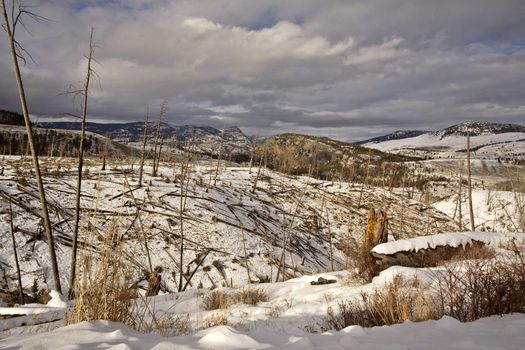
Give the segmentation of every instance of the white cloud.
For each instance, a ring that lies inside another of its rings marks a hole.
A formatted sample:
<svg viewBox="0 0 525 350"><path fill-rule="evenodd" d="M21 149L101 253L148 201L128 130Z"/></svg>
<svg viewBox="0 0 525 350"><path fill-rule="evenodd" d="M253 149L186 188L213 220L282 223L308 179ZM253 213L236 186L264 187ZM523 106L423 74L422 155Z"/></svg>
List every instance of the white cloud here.
<svg viewBox="0 0 525 350"><path fill-rule="evenodd" d="M42 1L38 12L54 21L43 23L30 23L31 36L20 31L20 39L37 60L38 65L29 64L23 71L33 113L50 115L70 111L74 105L70 98L57 95L66 91L68 84L81 82L85 74L85 55L91 25L95 26L97 69L101 85L93 84L90 106L91 116L112 119L141 120L147 104L154 106L166 99L170 106L169 115L173 123L191 123L224 126L231 123L266 134L283 130L303 130L345 138L357 138L353 133L370 134L370 130L436 125L480 117L514 121L524 121L523 101L525 84L525 45L524 2L516 0L475 0L447 0L443 3L411 0L327 1L302 0L278 1L233 0L226 2L213 0L183 1L150 0L114 1L104 6L88 6L87 1L67 0ZM18 103L5 45L0 44L0 82L0 107L15 109Z"/></svg>

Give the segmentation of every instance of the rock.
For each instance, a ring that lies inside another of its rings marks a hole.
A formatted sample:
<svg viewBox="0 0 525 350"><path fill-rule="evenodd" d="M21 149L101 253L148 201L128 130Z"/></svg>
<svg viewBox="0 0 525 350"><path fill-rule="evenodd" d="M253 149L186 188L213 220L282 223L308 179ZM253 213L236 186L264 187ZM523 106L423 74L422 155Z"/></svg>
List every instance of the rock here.
<svg viewBox="0 0 525 350"><path fill-rule="evenodd" d="M319 277L317 281L311 281L310 284L313 285L322 285L335 283L338 281L330 279L326 279L322 277Z"/></svg>

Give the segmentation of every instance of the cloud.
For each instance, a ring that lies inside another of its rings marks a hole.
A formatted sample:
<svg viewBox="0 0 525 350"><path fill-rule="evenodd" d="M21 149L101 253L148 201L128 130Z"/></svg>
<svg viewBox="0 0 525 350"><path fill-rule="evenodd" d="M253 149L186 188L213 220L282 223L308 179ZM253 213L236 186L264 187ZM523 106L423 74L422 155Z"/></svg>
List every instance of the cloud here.
<svg viewBox="0 0 525 350"><path fill-rule="evenodd" d="M97 70L100 79L92 87L90 99L90 118L100 120L141 120L147 105L154 111L165 99L169 105L169 121L175 124L211 125L221 127L235 124L248 131L265 135L285 131L302 131L344 139L358 139L391 130L405 128L431 129L466 120L482 119L523 123L525 113L523 105L525 84L525 2L513 0L445 0L441 2L398 0L345 1L341 0L319 1L310 0L264 1L235 0L224 2L213 0L186 1L144 0L125 1L49 0L40 2L38 12L53 21L29 24L30 34L19 31L19 38L39 64L28 64L23 70L32 114L51 116L73 111L79 104L63 94L70 84L80 85L84 76L86 51L90 27L95 26ZM18 109L18 101L5 40L0 43L0 108Z"/></svg>

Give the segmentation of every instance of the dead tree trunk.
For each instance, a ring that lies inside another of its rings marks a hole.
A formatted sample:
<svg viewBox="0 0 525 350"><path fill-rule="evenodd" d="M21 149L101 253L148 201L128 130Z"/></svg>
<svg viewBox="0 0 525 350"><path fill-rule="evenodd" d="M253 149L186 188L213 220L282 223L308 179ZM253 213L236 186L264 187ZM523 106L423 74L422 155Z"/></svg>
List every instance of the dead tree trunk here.
<svg viewBox="0 0 525 350"><path fill-rule="evenodd" d="M16 242L14 232L13 215L12 202L10 197L9 200L10 226L13 249L14 257L16 266L18 282L19 286L20 302L22 304L24 304L24 300L23 287L21 279L21 275L19 263L16 246Z"/></svg>
<svg viewBox="0 0 525 350"><path fill-rule="evenodd" d="M103 161L101 170L104 171L106 170L106 162L108 154L110 139L108 134L106 134L105 137L103 153Z"/></svg>
<svg viewBox="0 0 525 350"><path fill-rule="evenodd" d="M76 261L78 245L78 236L80 217L80 209L81 191L83 170L84 150L84 144L86 123L88 103L88 99L89 87L93 71L91 67L94 49L93 44L93 36L94 30L92 26L91 31L89 45L89 51L87 65L87 73L83 91L83 99L81 129L79 151L78 155L79 159L78 164L77 182L75 206L75 214L72 241L72 253L71 262L70 279L68 295L69 299L73 297L76 271Z"/></svg>
<svg viewBox="0 0 525 350"><path fill-rule="evenodd" d="M468 199L469 205L470 225L471 231L475 231L475 226L473 209L472 194L472 190L471 169L471 164L470 143L470 133L471 132L467 131L467 159L468 181Z"/></svg>
<svg viewBox="0 0 525 350"><path fill-rule="evenodd" d="M4 20L4 29L7 35L8 43L12 58L12 62L17 84L21 106L26 127L29 148L31 152L35 175L40 196L40 200L42 208L42 214L44 221L44 228L46 232L50 255L50 262L53 274L54 282L54 286L57 291L61 292L61 286L52 230L47 206L47 202L38 159L38 156L34 142L24 86L22 79L19 63L19 59L25 60L21 54L24 50L20 44L15 38L16 27L23 15L28 15L33 17L37 16L22 8L15 11L14 1L10 10L11 15L9 16L5 0L1 0Z"/></svg>
<svg viewBox="0 0 525 350"><path fill-rule="evenodd" d="M161 137L159 149L157 157L157 160L155 164L154 162L155 172L157 174L158 174L159 164L160 166L160 161L162 153L162 150L164 142L164 137Z"/></svg>
<svg viewBox="0 0 525 350"><path fill-rule="evenodd" d="M217 179L220 166L221 158L222 154L224 137L223 132L225 131L222 131L221 134L221 139L219 149L218 157L216 165L215 173L214 178L213 187L216 187Z"/></svg>
<svg viewBox="0 0 525 350"><path fill-rule="evenodd" d="M387 242L388 238L388 220L387 216L385 212L381 211L376 212L374 209L370 209L368 213L368 221L365 233L364 247L367 251L371 249L378 244Z"/></svg>
<svg viewBox="0 0 525 350"><path fill-rule="evenodd" d="M138 187L142 187L142 183L144 167L145 155L146 150L148 126L149 114L149 105L147 108L144 125L143 141L141 153L141 159L139 172Z"/></svg>
<svg viewBox="0 0 525 350"><path fill-rule="evenodd" d="M251 193L254 194L257 188L257 186L260 176L263 159L263 158L262 154L259 160L259 166L256 175L255 180L252 187ZM266 150L263 152L266 153Z"/></svg>

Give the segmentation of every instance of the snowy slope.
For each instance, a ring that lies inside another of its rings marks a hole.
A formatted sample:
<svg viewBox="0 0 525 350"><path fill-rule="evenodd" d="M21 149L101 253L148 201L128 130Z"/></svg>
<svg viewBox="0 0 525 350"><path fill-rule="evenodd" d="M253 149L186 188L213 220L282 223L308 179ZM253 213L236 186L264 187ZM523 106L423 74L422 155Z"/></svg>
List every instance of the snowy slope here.
<svg viewBox="0 0 525 350"><path fill-rule="evenodd" d="M194 167L185 186L188 196L184 212L184 228L186 250L183 261L185 276L197 269L189 288L219 286L242 285L248 282L248 267L252 281L276 280L278 266L284 266L284 278L330 270L332 257L335 270L345 267L346 259L341 249L350 237L360 237L366 224L366 217L369 207L382 208L392 214L390 232L400 238L458 230L457 224L448 216L415 200L410 200L381 188L316 180L308 177L293 177L262 169L255 193L253 187L258 169L220 167L215 187L215 162ZM179 252L180 236L179 210L180 206L180 165L160 167L160 177L151 177L151 166L146 166L145 185L130 195L127 183L136 187L138 166L127 163L113 163L104 171L93 161L89 161L84 175L82 206L84 210L81 240L95 246L112 218L118 220L117 227L129 259L130 269L139 281L149 269L133 197L141 204L140 218L147 237L153 267L162 266L163 290L176 291L179 272L176 263ZM35 279L42 289L51 281L46 243L39 229L38 203L34 181L29 174L30 160L7 156L4 175L0 175L0 192L14 196L14 223L24 285L28 293ZM75 159L43 159L47 192L58 250L58 256L63 286L67 286L70 261L71 232L76 178L74 170ZM0 272L3 290L14 290L16 274L9 235L5 234L0 249L0 259L5 267ZM9 210L5 197L0 197L0 231L9 233Z"/></svg>

